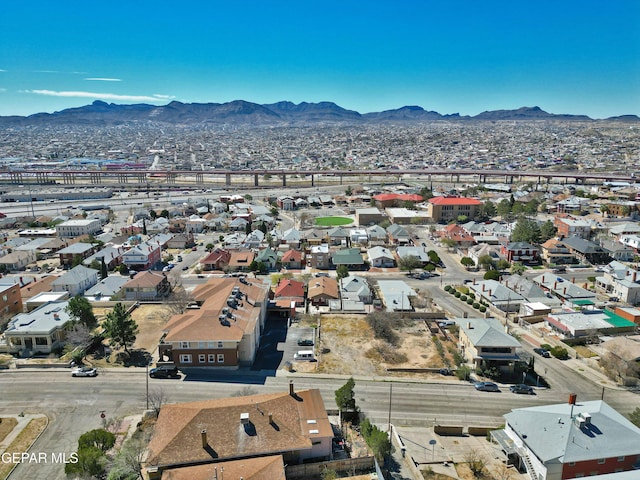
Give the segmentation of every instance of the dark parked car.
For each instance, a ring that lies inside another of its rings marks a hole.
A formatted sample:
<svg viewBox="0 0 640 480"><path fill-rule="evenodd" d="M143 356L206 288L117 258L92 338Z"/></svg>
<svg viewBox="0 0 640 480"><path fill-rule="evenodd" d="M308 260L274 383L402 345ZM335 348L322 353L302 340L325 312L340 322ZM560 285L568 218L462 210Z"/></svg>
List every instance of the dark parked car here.
<svg viewBox="0 0 640 480"><path fill-rule="evenodd" d="M551 356L548 350L547 350L543 348L534 348L534 352L544 357L545 358L550 358Z"/></svg>
<svg viewBox="0 0 640 480"><path fill-rule="evenodd" d="M510 390L512 393L533 395L534 393L533 388L530 386L523 384L515 384L517 385L512 385L510 386Z"/></svg>
<svg viewBox="0 0 640 480"><path fill-rule="evenodd" d="M497 384L496 384L492 382L478 382L474 384L474 387L479 391L495 392L499 392L500 390Z"/></svg>
<svg viewBox="0 0 640 480"><path fill-rule="evenodd" d="M149 369L149 376L152 378L175 378L179 376L177 367L173 366L166 365L162 365L155 368Z"/></svg>
<svg viewBox="0 0 640 480"><path fill-rule="evenodd" d="M314 344L313 340L305 339L299 339L297 343L300 346L313 346Z"/></svg>

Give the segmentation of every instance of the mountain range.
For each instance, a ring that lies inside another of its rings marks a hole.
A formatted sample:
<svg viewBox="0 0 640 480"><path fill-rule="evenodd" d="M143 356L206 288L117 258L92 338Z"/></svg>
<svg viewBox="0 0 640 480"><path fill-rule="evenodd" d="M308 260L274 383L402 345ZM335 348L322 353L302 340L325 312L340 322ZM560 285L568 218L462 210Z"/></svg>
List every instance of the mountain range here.
<svg viewBox="0 0 640 480"><path fill-rule="evenodd" d="M211 125L228 124L264 126L271 125L310 125L322 123L345 124L406 123L431 122L442 120L448 121L551 120L574 121L596 121L585 115L555 114L549 113L538 107L523 107L518 109L486 111L474 116L461 116L457 113L444 115L434 111L428 111L418 106L405 106L397 109L363 114L356 111L344 109L332 102L302 103L296 104L286 101L263 105L240 100L224 103L183 103L174 101L164 106L144 104L120 105L96 100L92 104L51 113L40 113L28 116L0 116L0 127L11 127L53 125L76 125L97 126L139 123L162 123L178 125ZM609 121L640 122L640 117L632 114L604 119Z"/></svg>

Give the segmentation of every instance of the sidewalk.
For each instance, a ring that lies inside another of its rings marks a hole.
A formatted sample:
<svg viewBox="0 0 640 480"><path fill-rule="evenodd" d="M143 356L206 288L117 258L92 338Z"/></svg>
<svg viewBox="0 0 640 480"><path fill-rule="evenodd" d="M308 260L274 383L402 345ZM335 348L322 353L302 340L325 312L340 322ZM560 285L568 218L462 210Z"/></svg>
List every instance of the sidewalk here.
<svg viewBox="0 0 640 480"><path fill-rule="evenodd" d="M47 418L46 415L40 414L26 414L22 415L6 415L5 418L15 418L18 423L13 429L0 443L0 455L5 452L10 445L29 423L32 420L36 418Z"/></svg>

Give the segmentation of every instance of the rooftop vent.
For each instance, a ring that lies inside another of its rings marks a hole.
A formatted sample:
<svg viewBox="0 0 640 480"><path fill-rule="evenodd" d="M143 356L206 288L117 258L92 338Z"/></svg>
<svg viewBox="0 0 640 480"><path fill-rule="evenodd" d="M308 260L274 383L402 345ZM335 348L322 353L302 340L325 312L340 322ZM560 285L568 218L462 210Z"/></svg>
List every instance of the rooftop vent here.
<svg viewBox="0 0 640 480"><path fill-rule="evenodd" d="M240 420L242 425L246 425L250 423L249 414L250 413L241 413L240 416Z"/></svg>

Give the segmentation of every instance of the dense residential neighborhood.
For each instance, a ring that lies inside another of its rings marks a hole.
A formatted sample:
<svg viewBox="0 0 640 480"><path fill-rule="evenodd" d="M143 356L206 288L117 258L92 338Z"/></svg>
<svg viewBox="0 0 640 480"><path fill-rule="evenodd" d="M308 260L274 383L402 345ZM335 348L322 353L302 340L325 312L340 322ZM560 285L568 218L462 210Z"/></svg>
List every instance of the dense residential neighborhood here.
<svg viewBox="0 0 640 480"><path fill-rule="evenodd" d="M481 170L530 171L529 159L508 163L485 152L477 162L433 160L431 167L450 167L451 173L429 175L410 149L398 147L400 167L415 172L370 179L354 170L305 175L298 160L277 160L287 176L246 172L254 185L236 184L231 175L212 185L187 169L175 177L192 183L172 186L169 176L145 176L141 185L101 185L46 185L26 197L24 187L10 186L3 193L0 244L0 375L63 370L98 385L118 384L136 390L119 377L144 379L144 408L135 407L144 449L137 464L144 479L268 478L330 478L331 472L388 475L390 454L406 478L475 465L469 454L484 449L479 472L499 478L561 479L595 475L631 478L640 461L633 439L639 436L640 412L632 399L640 383L640 187L630 175L619 181L558 177L530 182L514 174L503 179L484 177ZM363 139L342 160L362 168L390 169ZM570 174L569 152L540 151L535 167ZM577 148L589 169L603 160L580 129L568 129L592 149ZM183 154L170 148L148 155L155 166L168 165ZM367 393L388 383L418 391L375 398ZM72 161L89 172L114 171L110 162ZM395 426L385 411L403 401L403 417ZM356 389L344 405L338 400L345 388ZM574 389L581 391L578 400L560 403ZM405 139L404 134L389 126L389 138ZM511 133L522 140L522 130L509 127ZM442 390L446 400L429 398ZM263 143L249 134L246 143ZM611 156L618 146L607 144ZM349 399L366 404L359 409Z"/></svg>

